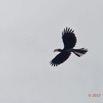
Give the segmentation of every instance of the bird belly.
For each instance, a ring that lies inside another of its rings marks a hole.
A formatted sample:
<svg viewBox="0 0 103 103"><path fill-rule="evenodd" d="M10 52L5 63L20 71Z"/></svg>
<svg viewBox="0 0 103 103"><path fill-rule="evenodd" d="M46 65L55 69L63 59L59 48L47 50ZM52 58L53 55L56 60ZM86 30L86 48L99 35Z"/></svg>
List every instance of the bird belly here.
<svg viewBox="0 0 103 103"><path fill-rule="evenodd" d="M67 49L64 51L68 52L72 52L72 49Z"/></svg>

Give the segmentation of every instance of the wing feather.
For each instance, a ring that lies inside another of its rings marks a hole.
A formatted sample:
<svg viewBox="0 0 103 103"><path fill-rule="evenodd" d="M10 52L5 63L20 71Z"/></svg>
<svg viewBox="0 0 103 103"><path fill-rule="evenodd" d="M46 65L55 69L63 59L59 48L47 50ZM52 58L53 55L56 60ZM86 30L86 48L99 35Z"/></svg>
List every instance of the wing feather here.
<svg viewBox="0 0 103 103"><path fill-rule="evenodd" d="M71 29L66 27L66 29L64 29L63 33L62 31L62 37L64 45L64 49L69 49L74 47L76 43L77 40L74 33L74 30Z"/></svg>
<svg viewBox="0 0 103 103"><path fill-rule="evenodd" d="M68 52L62 52L58 54L50 63L51 65L56 66L66 61L70 55L72 53Z"/></svg>

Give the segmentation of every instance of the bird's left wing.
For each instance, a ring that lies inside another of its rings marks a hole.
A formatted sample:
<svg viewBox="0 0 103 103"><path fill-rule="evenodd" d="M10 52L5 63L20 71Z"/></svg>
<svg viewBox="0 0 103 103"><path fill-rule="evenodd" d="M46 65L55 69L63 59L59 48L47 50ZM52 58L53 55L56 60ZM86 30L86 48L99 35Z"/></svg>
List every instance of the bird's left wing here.
<svg viewBox="0 0 103 103"><path fill-rule="evenodd" d="M63 30L65 31L62 32L62 37L64 45L64 49L70 49L74 47L76 43L76 41L77 41L73 30L69 28L65 27L67 28Z"/></svg>
<svg viewBox="0 0 103 103"><path fill-rule="evenodd" d="M67 60L71 53L69 52L70 53L66 52L62 52L58 54L50 63L52 66L56 66L62 63Z"/></svg>

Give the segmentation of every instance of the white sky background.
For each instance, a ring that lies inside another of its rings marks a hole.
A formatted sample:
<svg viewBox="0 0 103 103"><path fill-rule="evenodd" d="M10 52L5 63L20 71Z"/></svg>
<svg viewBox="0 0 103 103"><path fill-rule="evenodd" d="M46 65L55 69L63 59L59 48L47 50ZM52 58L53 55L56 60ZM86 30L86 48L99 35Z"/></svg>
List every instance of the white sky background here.
<svg viewBox="0 0 103 103"><path fill-rule="evenodd" d="M102 56L103 50L103 17L103 0L40 0L1 0L0 3L0 103L102 103L103 101L103 54ZM75 48L79 48L84 47L89 49L89 52L85 55L79 58L72 54L68 60L64 63L57 67L52 67L49 63L53 57L54 58L57 53L53 53L54 48L63 48L63 45L61 37L61 33L65 27L70 27L74 30L78 40ZM102 95L99 97L89 97L88 94L92 94L94 93Z"/></svg>

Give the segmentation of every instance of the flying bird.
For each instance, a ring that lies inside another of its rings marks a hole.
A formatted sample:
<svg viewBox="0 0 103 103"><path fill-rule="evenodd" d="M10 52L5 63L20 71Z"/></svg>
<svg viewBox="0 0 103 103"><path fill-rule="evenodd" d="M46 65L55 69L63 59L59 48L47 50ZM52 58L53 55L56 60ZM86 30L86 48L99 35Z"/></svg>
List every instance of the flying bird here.
<svg viewBox="0 0 103 103"><path fill-rule="evenodd" d="M76 44L77 40L77 39L74 33L74 30L71 29L67 27L63 29L65 30L62 32L62 39L64 44L64 48L62 49L55 49L54 52L57 52L55 51L60 52L55 58L51 60L50 64L53 66L57 66L64 62L68 59L72 52L77 56L80 57L88 51L87 49L83 48L77 49L73 49Z"/></svg>

